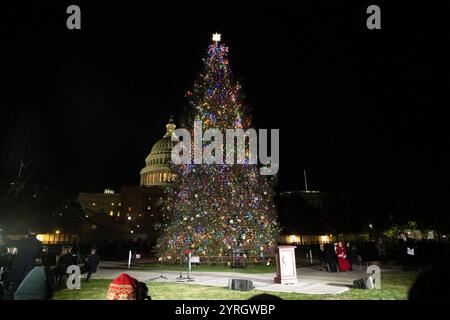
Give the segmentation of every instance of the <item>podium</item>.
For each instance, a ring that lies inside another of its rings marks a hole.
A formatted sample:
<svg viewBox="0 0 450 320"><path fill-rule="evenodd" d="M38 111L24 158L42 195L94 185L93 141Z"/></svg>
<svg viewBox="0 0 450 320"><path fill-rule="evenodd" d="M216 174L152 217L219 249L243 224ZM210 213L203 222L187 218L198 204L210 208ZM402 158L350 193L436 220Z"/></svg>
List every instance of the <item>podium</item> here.
<svg viewBox="0 0 450 320"><path fill-rule="evenodd" d="M274 282L280 284L297 284L296 266L295 255L295 250L296 246L284 245L286 246L278 246L276 256L276 277L274 278Z"/></svg>

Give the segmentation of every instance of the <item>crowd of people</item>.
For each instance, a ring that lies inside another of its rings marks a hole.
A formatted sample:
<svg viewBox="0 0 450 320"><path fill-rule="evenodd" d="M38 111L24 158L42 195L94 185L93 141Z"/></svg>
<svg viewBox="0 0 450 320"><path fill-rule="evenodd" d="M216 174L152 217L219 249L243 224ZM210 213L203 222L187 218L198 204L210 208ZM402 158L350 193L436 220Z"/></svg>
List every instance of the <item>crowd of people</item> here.
<svg viewBox="0 0 450 320"><path fill-rule="evenodd" d="M320 244L319 259L321 265L323 269L329 272L345 272L353 270L353 265L358 262L363 262L363 258L358 253L356 245L346 241L345 245L341 242ZM404 271L418 271L417 254L417 246L414 240L408 237L406 233L402 232L398 234L398 246L399 254L396 260L401 264ZM380 237L375 241L375 245L377 253L377 260L381 263L387 264L388 255L384 239Z"/></svg>
<svg viewBox="0 0 450 320"><path fill-rule="evenodd" d="M320 244L319 259L321 265L326 271L331 272L345 272L353 270L353 265L357 258L356 245L351 245L348 241L345 245L341 242L337 242L333 244Z"/></svg>
<svg viewBox="0 0 450 320"><path fill-rule="evenodd" d="M68 267L72 265L80 266L81 274L86 274L85 281L89 281L93 273L95 273L100 262L100 258L95 247L91 249L90 254L82 260L79 255L72 252L72 247L62 247L60 252L50 252L48 247L43 245L37 238L35 232L28 232L22 239L16 240L12 240L4 239L0 245L0 299L7 297L17 300L42 300L51 299L53 295L53 288L57 285L64 285L68 276L67 271Z"/></svg>
<svg viewBox="0 0 450 320"><path fill-rule="evenodd" d="M85 274L85 281L89 281L91 277L96 271L100 262L100 258L95 247L91 248L90 253L82 259L76 250L69 246L60 248L57 252L42 244L37 238L36 233L29 232L18 240L0 239L0 281L0 299L31 300L46 300L52 298L54 288L64 286L68 276L67 270L69 266L76 265L80 267L81 274ZM320 244L319 255L319 260L323 270L330 272L344 272L353 271L354 263L364 262L357 249L356 244L348 242L337 242ZM404 271L418 271L418 264L417 260L418 244L405 233L401 232L398 236L398 243L397 247L398 253L397 260L402 266ZM108 292L108 299L117 299L117 292L121 293L124 285L128 285L133 291L129 296L134 299L150 299L146 285L126 275L122 275L113 281ZM434 275L435 270L448 270L448 262L433 265L419 274L418 280L411 290L410 297L419 299L425 295L422 293L441 282ZM382 263L388 261L388 253L383 238L378 238L375 242L375 246L378 260Z"/></svg>

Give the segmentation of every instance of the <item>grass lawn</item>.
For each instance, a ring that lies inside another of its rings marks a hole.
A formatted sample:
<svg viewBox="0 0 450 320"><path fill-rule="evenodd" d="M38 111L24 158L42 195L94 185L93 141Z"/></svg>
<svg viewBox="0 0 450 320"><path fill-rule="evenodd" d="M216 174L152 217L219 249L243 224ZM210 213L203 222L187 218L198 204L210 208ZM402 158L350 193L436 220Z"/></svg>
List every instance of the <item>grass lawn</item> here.
<svg viewBox="0 0 450 320"><path fill-rule="evenodd" d="M416 274L412 273L394 272L382 272L381 282L382 288L379 290L368 290L354 289L339 295L313 295L293 293L270 293L278 296L284 299L291 300L364 300L382 299L397 300L407 299L408 290L415 278ZM257 294L263 293L263 291L255 290L248 292L231 291L220 287L204 286L192 284L163 282L151 282L146 284L149 289L149 293L153 300L240 300L247 299ZM54 292L54 300L104 300L111 280L100 280L94 279L87 283L81 282L81 290L70 290L66 289Z"/></svg>

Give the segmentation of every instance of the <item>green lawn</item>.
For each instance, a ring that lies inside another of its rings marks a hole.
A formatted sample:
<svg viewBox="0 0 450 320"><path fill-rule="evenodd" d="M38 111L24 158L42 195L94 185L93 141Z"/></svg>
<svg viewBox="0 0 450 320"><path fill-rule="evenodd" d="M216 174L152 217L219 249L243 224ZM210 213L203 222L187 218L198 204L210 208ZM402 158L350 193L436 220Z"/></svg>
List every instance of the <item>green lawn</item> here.
<svg viewBox="0 0 450 320"><path fill-rule="evenodd" d="M382 289L378 290L368 290L354 289L339 295L312 295L293 293L271 293L284 299L293 300L368 300L379 299L399 300L406 299L409 287L411 286L416 276L414 273L392 272L384 272L381 279ZM149 293L153 300L228 300L240 300L247 299L257 294L264 293L261 291L255 290L248 292L231 291L224 288L182 283L158 282L146 283L149 289ZM80 290L70 290L66 289L55 292L54 299L59 300L104 300L110 280L98 280L94 279L87 283L83 282Z"/></svg>

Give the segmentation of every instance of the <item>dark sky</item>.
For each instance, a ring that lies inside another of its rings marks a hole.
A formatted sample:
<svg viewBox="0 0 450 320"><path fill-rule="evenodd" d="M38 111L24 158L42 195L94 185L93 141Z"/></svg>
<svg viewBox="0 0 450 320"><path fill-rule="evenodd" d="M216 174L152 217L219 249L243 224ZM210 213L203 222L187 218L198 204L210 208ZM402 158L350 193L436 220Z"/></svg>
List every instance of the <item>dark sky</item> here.
<svg viewBox="0 0 450 320"><path fill-rule="evenodd" d="M2 53L1 76L6 83L1 93L0 181L9 181L17 175L20 160L25 160L27 180L71 193L101 191L106 187L139 184L139 172L153 143L163 135L168 117L173 112L177 120L186 102L184 94L199 71L213 32L221 32L223 41L230 47L231 65L235 75L243 84L247 103L252 109L256 128L280 128L281 150L279 189L303 189L303 168L308 170L311 189L337 190L354 195L364 195L372 206L381 206L382 199L405 189L425 192L425 196L433 197L432 189L448 188L450 156L449 128L445 110L449 105L444 98L449 86L446 43L449 39L443 20L437 15L449 9L382 5L382 30L371 31L366 28L366 5L351 6L343 1L331 1L327 4L271 7L230 4L189 6L145 7L140 4L82 4L82 31L66 30L66 3L50 5L40 4L2 7L1 28Z"/></svg>

